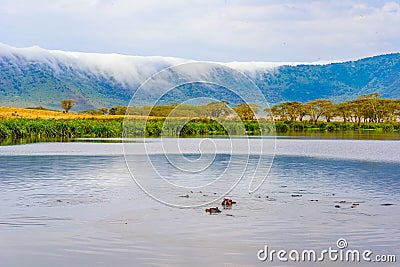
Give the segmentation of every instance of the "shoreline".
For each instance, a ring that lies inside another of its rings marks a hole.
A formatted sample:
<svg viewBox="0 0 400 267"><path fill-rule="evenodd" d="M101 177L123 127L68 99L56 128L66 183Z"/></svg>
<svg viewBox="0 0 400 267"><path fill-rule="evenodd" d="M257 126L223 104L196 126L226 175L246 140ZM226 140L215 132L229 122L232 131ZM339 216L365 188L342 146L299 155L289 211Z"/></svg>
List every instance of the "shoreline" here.
<svg viewBox="0 0 400 267"><path fill-rule="evenodd" d="M400 140L400 123L396 122L390 123L369 123L329 122L320 121L316 122L303 121L269 122L262 119L258 121L216 120L205 118L199 118L191 120L179 118L168 120L167 127L165 118L149 118L148 120L140 118L125 120L121 118L95 119L42 119L13 118L9 119L0 119L0 145L29 143L46 140L69 141L78 138L113 138L130 137L134 138L166 137L190 138L195 137L208 137L247 136L251 137L264 136L280 136L288 138L312 138L355 139Z"/></svg>
<svg viewBox="0 0 400 267"><path fill-rule="evenodd" d="M385 133L383 132L377 133L370 131L324 132L312 131L296 131L298 132L277 133L276 135L262 136L247 136L207 135L188 136L183 138L187 139L196 138L223 138L241 138L245 137L254 138L275 138L278 140L286 139L295 140L359 140L382 141L400 141L400 133ZM78 137L68 138L56 137L52 138L38 137L27 137L23 138L0 138L0 146L7 146L22 145L40 143L85 143L124 143L123 139L120 137L105 137L107 138L99 137ZM136 137L139 139L143 138L150 139L158 139L162 137ZM178 138L172 136L170 138ZM130 142L137 142L135 141L127 141Z"/></svg>

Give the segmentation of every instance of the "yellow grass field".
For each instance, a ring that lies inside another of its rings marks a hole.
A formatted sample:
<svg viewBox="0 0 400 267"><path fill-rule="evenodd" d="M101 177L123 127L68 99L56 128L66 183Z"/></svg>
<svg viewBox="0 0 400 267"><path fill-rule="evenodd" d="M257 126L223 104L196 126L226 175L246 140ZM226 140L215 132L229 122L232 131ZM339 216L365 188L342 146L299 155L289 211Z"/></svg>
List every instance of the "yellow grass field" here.
<svg viewBox="0 0 400 267"><path fill-rule="evenodd" d="M11 118L19 118L42 119L58 119L62 120L85 119L122 119L126 116L122 115L96 115L76 113L64 113L60 111L41 110L37 109L32 109L12 107L8 107L0 106L0 119ZM132 118L144 119L148 116L130 115L127 117ZM148 119L163 119L163 117L149 116ZM173 117L176 119L184 119L188 117Z"/></svg>
<svg viewBox="0 0 400 267"><path fill-rule="evenodd" d="M44 110L30 109L22 108L8 107L4 107L0 106L0 118L20 118L43 119L115 119L124 118L124 115L92 115L88 114L70 113L66 113L54 111Z"/></svg>

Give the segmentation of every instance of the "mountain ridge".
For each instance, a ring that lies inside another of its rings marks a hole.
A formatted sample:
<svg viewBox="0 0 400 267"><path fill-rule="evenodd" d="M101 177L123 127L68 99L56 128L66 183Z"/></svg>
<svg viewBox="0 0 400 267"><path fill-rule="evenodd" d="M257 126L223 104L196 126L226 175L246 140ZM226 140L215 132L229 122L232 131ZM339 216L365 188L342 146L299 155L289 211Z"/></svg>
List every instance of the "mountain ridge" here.
<svg viewBox="0 0 400 267"><path fill-rule="evenodd" d="M47 50L39 47L17 48L0 43L0 105L25 107L30 106L41 106L51 108L59 108L60 99L74 99L76 103L76 110L104 107L110 107L114 105L127 105L131 97L140 84L160 70L179 64L198 61L179 58L154 56L150 57L133 56L117 54L84 53L80 52L68 52L57 50ZM290 100L302 102L317 98L328 98L337 101L343 101L365 93L378 92L386 97L395 98L400 98L400 53L384 54L352 61L338 62L243 62L217 63L245 73L255 82L270 103L276 103ZM178 103L180 99L169 99Z"/></svg>

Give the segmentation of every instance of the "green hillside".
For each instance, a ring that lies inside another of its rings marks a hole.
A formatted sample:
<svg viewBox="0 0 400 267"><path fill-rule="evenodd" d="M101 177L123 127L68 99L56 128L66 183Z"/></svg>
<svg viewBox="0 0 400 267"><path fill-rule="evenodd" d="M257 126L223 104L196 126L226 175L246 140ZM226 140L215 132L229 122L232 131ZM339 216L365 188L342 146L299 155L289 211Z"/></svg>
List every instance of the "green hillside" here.
<svg viewBox="0 0 400 267"><path fill-rule="evenodd" d="M59 108L60 99L74 99L76 104L74 110L81 110L119 105L123 106L128 104L134 92L140 84L154 73L146 70L143 66L137 69L138 79L125 83L99 69L84 69L68 63L57 57L44 60L34 60L15 53L11 56L6 54L0 56L0 106L26 107L41 106L53 109ZM273 104L288 100L305 102L314 99L320 98L331 99L337 102L355 98L360 95L376 92L387 98L400 98L400 53L372 57L354 61L321 65L311 65L283 66L272 69L258 69L254 72L248 74L260 88L269 103ZM187 91L181 91L177 94L169 94L164 97L162 104L187 100L189 96L193 98L206 95L211 95L222 100L237 102L237 97L229 94L224 90L200 84L191 84L184 87ZM213 76L225 76L225 72L215 72ZM247 92L243 86L242 91L245 96ZM161 67L153 67L152 69L161 69ZM148 62L149 66L155 62ZM143 105L148 104L145 99Z"/></svg>

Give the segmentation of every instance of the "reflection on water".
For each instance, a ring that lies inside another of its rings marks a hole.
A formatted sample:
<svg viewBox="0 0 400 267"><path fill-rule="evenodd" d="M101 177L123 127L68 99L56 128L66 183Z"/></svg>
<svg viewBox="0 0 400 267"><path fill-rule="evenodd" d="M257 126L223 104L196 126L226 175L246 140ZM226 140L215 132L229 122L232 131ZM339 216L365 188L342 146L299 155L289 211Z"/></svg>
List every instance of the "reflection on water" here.
<svg viewBox="0 0 400 267"><path fill-rule="evenodd" d="M54 221L71 220L71 218L63 218L44 216L34 216L18 215L14 215L7 218L5 218L4 222L0 222L0 225L12 227L34 226L44 226L48 225L48 222Z"/></svg>
<svg viewBox="0 0 400 267"><path fill-rule="evenodd" d="M28 137L26 138L19 138L15 139L9 138L3 139L5 138L0 138L0 146L17 145L28 144L32 143L45 142L68 142L69 140L65 138L46 138L32 137Z"/></svg>
<svg viewBox="0 0 400 267"><path fill-rule="evenodd" d="M243 181L228 195L238 203L218 215L206 215L204 208L180 209L165 206L146 196L133 182L127 170L123 155L115 153L118 144L94 144L90 146L74 143L45 144L46 150L40 144L24 147L16 146L13 153L9 150L0 150L0 231L0 252L1 266L183 266L281 266L292 265L278 262L258 262L256 253L266 245L274 249L313 249L320 250L335 246L337 238L345 238L352 249L369 249L376 253L397 254L400 247L400 181L398 175L400 162L341 158L340 149L330 151L336 155L332 158L304 155L290 155L288 146L298 147L289 141L282 140L278 144L285 148L285 153L278 153L266 183L254 194L248 194L248 179ZM175 174L163 155L153 154L152 159L159 164L165 165L165 171L174 182L185 183L185 176ZM216 187L206 191L188 189L189 200L202 201L220 189ZM240 164L240 157L229 157L217 154L217 164L209 171L217 171L224 168L229 160L234 164ZM69 148L73 153L77 146L88 148L84 154L68 155ZM132 155L130 159L140 162L147 156L142 154ZM369 151L378 150L379 142L369 142ZM326 262L326 266L344 266L341 262ZM315 145L312 141L302 140L305 144L302 148ZM321 141L320 146L330 148L330 141ZM199 159L198 155L186 155L192 160ZM206 176L202 180L205 184L212 176ZM387 207L381 204L396 204ZM381 266L396 266L389 263ZM42 153L34 154L41 149Z"/></svg>
<svg viewBox="0 0 400 267"><path fill-rule="evenodd" d="M360 130L358 131L335 131L331 132L325 131L295 131L283 133L278 133L278 138L307 139L336 139L359 140L400 140L400 132L378 132L374 130Z"/></svg>
<svg viewBox="0 0 400 267"><path fill-rule="evenodd" d="M281 139L289 138L290 139L336 139L359 140L400 140L400 132L378 132L371 130L360 130L358 131L336 131L332 132L324 131L300 131L282 132L276 133L276 138ZM9 139L11 138L5 139L0 138L0 146L28 144L32 143L47 142L79 142L102 143L122 143L122 138L48 138L28 137L30 138ZM214 135L210 136L203 136L195 136L187 137L188 139L193 138L229 138L229 136L218 136ZM136 141L129 141L125 140L124 142L138 142ZM250 136L250 138L256 137L258 136Z"/></svg>

